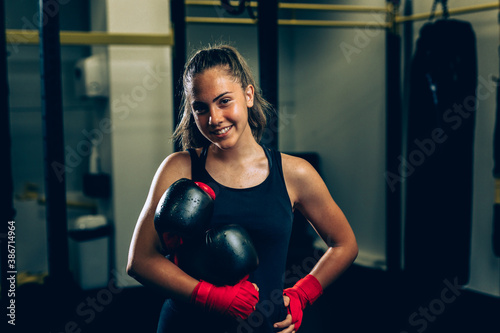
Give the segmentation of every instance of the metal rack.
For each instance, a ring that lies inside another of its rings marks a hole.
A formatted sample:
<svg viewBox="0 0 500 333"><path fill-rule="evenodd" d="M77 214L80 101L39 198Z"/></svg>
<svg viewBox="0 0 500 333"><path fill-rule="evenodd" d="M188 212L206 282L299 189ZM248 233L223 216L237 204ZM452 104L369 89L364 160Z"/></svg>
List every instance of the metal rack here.
<svg viewBox="0 0 500 333"><path fill-rule="evenodd" d="M364 27L386 29L390 28L397 24L414 21L419 21L428 19L432 13L423 13L406 16L399 14L399 9L394 7L389 0L386 7L342 5L314 4L286 3L278 3L278 10L291 10L320 11L354 13L369 13L386 14L386 23L381 23L370 21L354 21L278 19L278 26L298 26L344 28L355 28ZM134 34L102 32L60 31L60 45L145 45L168 46L174 45L174 34ZM202 17L186 16L184 22L191 24L239 24L246 25L257 24L258 19L244 18L214 17ZM22 30L6 29L6 35L7 43L32 45L39 43L38 30ZM459 15L499 9L498 2L486 4L466 6L448 10L451 15ZM219 6L221 1L203 0L185 0L185 6ZM257 2L253 1L249 4L253 7L257 7ZM442 16L442 11L436 11L436 17ZM235 0L230 4L237 5Z"/></svg>
<svg viewBox="0 0 500 333"><path fill-rule="evenodd" d="M136 33L132 34L123 33L101 32L62 31L60 33L60 45L67 45L81 46L86 45L133 45L168 46L174 43L172 34L140 34ZM37 45L39 42L39 36L38 31L14 30L7 30L6 33L7 39L7 43L18 44Z"/></svg>

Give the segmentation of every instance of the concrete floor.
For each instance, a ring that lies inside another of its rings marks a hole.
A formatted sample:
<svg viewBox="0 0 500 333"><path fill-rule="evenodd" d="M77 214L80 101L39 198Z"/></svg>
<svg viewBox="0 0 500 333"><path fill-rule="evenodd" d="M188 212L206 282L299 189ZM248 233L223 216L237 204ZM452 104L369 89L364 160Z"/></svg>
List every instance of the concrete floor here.
<svg viewBox="0 0 500 333"><path fill-rule="evenodd" d="M337 333L370 332L419 333L441 332L500 332L500 299L479 294L464 290L452 290L445 284L426 290L402 281L392 281L384 271L374 270L354 265L335 283L327 289L314 305L306 309L300 333L333 332ZM75 287L72 292L68 291L55 294L42 285L33 283L20 286L16 298L16 329L23 332L79 333L86 332L155 332L158 315L163 300L158 294L144 287L137 287L105 292L98 290L82 291ZM49 324L52 319L58 324L51 330Z"/></svg>

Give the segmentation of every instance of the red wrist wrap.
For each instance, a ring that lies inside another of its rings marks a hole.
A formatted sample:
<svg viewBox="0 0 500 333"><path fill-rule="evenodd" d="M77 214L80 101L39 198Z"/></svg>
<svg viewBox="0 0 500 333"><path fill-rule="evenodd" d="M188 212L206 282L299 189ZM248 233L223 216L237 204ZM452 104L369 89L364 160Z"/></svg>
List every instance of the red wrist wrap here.
<svg viewBox="0 0 500 333"><path fill-rule="evenodd" d="M221 313L236 318L246 319L254 310L259 298L258 292L252 283L246 280L249 277L246 277L234 286L217 286L202 280L196 286L191 296L191 303L195 304L202 307L206 310Z"/></svg>
<svg viewBox="0 0 500 333"><path fill-rule="evenodd" d="M292 317L292 322L295 326L295 330L298 330L301 324L303 315L303 311L308 304L310 305L314 303L321 295L323 291L322 287L318 280L312 275L308 274L307 276L300 280L292 287L284 290L283 294L289 297L290 301L288 308L288 312Z"/></svg>

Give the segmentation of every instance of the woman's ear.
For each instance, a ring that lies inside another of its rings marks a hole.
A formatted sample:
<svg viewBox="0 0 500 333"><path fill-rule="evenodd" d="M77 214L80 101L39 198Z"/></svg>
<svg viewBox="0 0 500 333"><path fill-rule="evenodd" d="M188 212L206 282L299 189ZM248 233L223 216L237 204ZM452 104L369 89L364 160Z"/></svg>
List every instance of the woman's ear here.
<svg viewBox="0 0 500 333"><path fill-rule="evenodd" d="M254 89L253 85L248 85L245 90L246 103L248 108L249 108L253 107L254 103Z"/></svg>

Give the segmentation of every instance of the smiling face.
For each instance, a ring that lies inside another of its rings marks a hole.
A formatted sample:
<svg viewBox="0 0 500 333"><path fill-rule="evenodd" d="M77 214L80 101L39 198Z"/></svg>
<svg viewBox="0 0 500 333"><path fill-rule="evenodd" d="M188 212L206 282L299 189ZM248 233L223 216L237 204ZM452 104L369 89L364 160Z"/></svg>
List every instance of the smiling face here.
<svg viewBox="0 0 500 333"><path fill-rule="evenodd" d="M248 121L248 108L253 107L254 87L250 85L243 89L240 83L230 76L224 68L220 67L213 67L205 70L194 77L192 83L190 98L191 111L197 126L201 133L211 142L222 149L227 149L235 146L243 140L254 140Z"/></svg>

